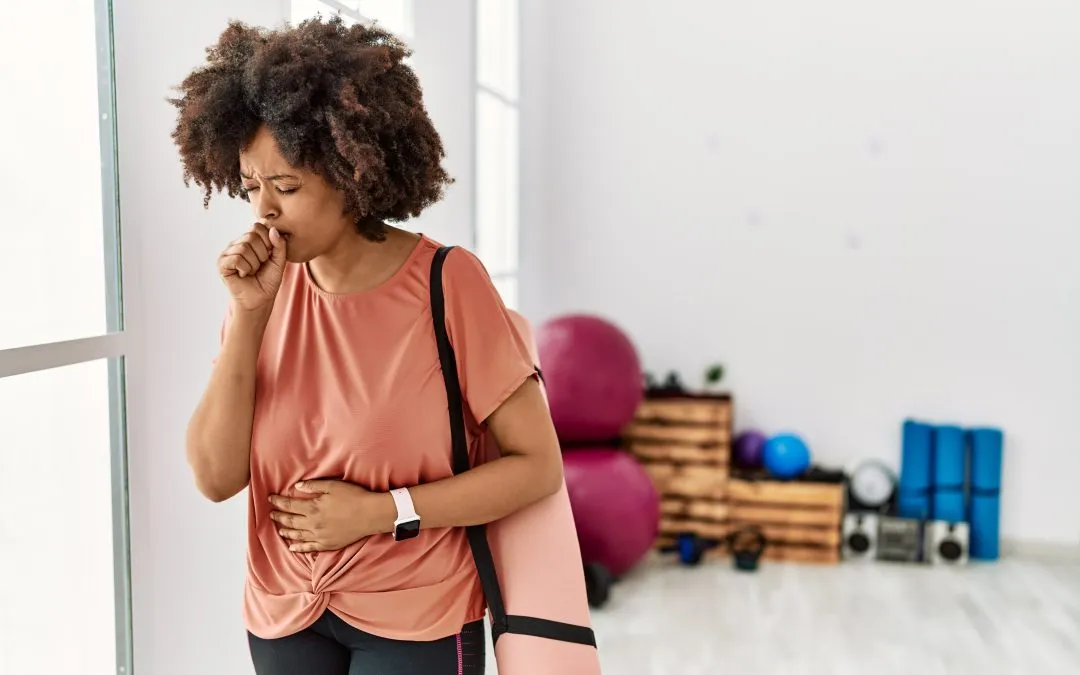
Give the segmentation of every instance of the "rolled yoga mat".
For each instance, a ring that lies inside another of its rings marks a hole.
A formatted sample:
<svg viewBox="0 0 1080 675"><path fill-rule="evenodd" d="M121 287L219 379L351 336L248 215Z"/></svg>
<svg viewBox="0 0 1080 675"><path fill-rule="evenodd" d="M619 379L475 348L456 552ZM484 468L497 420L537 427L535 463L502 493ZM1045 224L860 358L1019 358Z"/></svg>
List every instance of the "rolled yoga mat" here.
<svg viewBox="0 0 1080 675"><path fill-rule="evenodd" d="M964 431L959 426L937 426L934 431L933 454L933 482L931 502L931 512L934 520L953 522L965 522L967 514L966 501L967 447Z"/></svg>
<svg viewBox="0 0 1080 675"><path fill-rule="evenodd" d="M930 491L932 483L933 429L932 425L909 419L904 421L902 431L901 469L897 489L897 514L902 518L929 519L931 515Z"/></svg>
<svg viewBox="0 0 1080 675"><path fill-rule="evenodd" d="M968 431L971 449L971 488L969 521L970 535L969 552L971 558L982 560L997 560L1000 554L1000 494L1003 454L1003 431L996 428L977 428Z"/></svg>

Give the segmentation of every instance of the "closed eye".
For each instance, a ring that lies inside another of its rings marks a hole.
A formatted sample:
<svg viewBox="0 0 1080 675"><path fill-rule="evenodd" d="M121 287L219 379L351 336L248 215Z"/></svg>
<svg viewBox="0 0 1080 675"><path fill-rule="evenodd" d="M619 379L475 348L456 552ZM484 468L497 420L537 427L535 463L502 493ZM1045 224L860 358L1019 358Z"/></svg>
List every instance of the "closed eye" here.
<svg viewBox="0 0 1080 675"><path fill-rule="evenodd" d="M275 186L275 190L280 194L290 194L295 192L300 188L279 188ZM259 189L257 185L252 187L242 187L241 190L242 195L246 195Z"/></svg>

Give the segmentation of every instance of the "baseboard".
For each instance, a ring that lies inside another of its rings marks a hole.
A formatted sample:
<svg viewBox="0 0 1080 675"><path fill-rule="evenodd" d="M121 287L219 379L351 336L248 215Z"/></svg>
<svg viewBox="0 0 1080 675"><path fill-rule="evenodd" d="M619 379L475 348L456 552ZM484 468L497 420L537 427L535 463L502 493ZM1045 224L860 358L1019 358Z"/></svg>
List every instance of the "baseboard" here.
<svg viewBox="0 0 1080 675"><path fill-rule="evenodd" d="M1017 539L1007 539L1003 538L1001 542L1001 551L1002 557L1010 557L1067 562L1080 562L1080 544L1073 545L1064 543Z"/></svg>

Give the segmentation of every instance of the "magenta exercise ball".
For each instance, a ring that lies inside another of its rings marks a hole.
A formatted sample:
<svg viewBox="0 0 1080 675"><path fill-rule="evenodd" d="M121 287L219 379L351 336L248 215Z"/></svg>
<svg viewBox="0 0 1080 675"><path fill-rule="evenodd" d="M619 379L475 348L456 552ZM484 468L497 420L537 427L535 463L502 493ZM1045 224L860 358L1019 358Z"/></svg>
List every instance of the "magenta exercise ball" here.
<svg viewBox="0 0 1080 675"><path fill-rule="evenodd" d="M618 438L627 424L631 422L643 398L644 392L642 367L635 347L625 332L608 320L591 315L570 315L556 318L543 324L537 332L536 341L551 413L558 436L565 443L581 443L604 442Z"/></svg>
<svg viewBox="0 0 1080 675"><path fill-rule="evenodd" d="M658 537L660 518L659 495L652 480L638 461L625 451L607 448L569 450L563 453L565 478L584 564L601 564L617 578L629 571L649 552Z"/></svg>

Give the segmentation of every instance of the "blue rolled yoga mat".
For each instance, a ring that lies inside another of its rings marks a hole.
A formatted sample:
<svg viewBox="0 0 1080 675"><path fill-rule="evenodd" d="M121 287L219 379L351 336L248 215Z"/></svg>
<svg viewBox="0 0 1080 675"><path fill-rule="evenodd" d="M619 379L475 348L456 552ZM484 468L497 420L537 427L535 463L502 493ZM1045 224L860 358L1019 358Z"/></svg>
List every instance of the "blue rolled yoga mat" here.
<svg viewBox="0 0 1080 675"><path fill-rule="evenodd" d="M897 515L901 518L924 520L930 519L931 513L931 504L929 491L923 490L907 491L901 488L897 493L896 505Z"/></svg>
<svg viewBox="0 0 1080 675"><path fill-rule="evenodd" d="M932 483L933 429L931 425L911 419L904 421L902 429L902 446L900 475L898 479L896 508L898 517L924 520L929 519L931 515L931 506L930 491Z"/></svg>
<svg viewBox="0 0 1080 675"><path fill-rule="evenodd" d="M934 428L933 455L933 483L931 509L933 519L950 522L966 522L966 484L967 462L966 441L963 429L957 426L942 425Z"/></svg>
<svg viewBox="0 0 1080 675"><path fill-rule="evenodd" d="M961 523L967 520L966 496L962 488L952 489L943 488L934 491L931 511L933 520L955 523Z"/></svg>
<svg viewBox="0 0 1080 675"><path fill-rule="evenodd" d="M971 506L969 528L969 556L974 559L990 561L998 559L1000 552L999 521L1000 511L1000 496L973 493L971 497Z"/></svg>
<svg viewBox="0 0 1080 675"><path fill-rule="evenodd" d="M931 475L933 451L933 427L929 424L909 419L903 422L902 442L901 470L899 480L899 486L903 491L912 492L929 490L932 484Z"/></svg>
<svg viewBox="0 0 1080 675"><path fill-rule="evenodd" d="M968 431L971 445L971 486L973 490L999 492L1001 484L1003 445L1003 433L1000 429L990 428L976 428Z"/></svg>
<svg viewBox="0 0 1080 675"><path fill-rule="evenodd" d="M933 488L962 489L966 483L967 457L964 430L956 426L939 426L934 429L933 456Z"/></svg>
<svg viewBox="0 0 1080 675"><path fill-rule="evenodd" d="M969 553L972 558L982 560L996 560L1000 554L999 524L1000 520L1000 494L1003 454L1003 431L996 428L977 428L968 431L971 447L971 491L969 521L970 534Z"/></svg>

